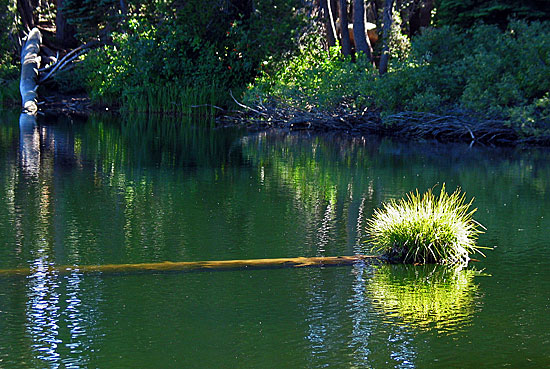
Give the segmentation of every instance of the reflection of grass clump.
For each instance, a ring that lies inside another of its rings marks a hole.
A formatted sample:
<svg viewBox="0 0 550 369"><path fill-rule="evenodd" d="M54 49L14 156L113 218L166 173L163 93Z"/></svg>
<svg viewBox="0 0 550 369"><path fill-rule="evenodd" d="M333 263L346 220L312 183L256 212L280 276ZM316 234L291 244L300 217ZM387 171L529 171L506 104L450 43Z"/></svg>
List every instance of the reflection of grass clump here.
<svg viewBox="0 0 550 369"><path fill-rule="evenodd" d="M439 331L450 331L470 320L474 312L475 305L474 300L478 287L474 282L475 270L462 270L439 266L410 266L382 265L377 268L372 279L366 287L372 299L374 306L389 316L398 318L404 323L416 328L427 329L435 329Z"/></svg>
<svg viewBox="0 0 550 369"><path fill-rule="evenodd" d="M461 264L468 262L470 253L478 251L479 247L474 244L482 226L471 217L476 210L469 210L472 201L466 203L464 194L458 189L451 195L447 194L443 185L439 196L435 196L431 190L421 196L418 192L408 194L406 199L402 199L397 202L393 200L385 204L382 209L375 210L374 217L368 221L368 231L370 240L376 250L382 252L394 261L403 262L424 263Z"/></svg>

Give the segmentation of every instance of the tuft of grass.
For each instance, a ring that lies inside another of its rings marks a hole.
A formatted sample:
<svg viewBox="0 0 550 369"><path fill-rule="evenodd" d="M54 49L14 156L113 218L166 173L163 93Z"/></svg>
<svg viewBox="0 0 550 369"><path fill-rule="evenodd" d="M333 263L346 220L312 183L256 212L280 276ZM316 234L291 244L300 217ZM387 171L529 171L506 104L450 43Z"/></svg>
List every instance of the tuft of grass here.
<svg viewBox="0 0 550 369"><path fill-rule="evenodd" d="M384 204L382 208L375 210L373 218L367 221L367 232L371 243L376 251L381 252L388 257L391 261L411 263L468 264L470 253L481 252L475 242L479 234L483 232L484 227L472 218L477 209L469 210L473 199L466 203L465 194L458 189L450 195L446 192L444 183L439 196L434 195L431 189L421 196L418 191L409 193L407 197L398 201L392 200Z"/></svg>

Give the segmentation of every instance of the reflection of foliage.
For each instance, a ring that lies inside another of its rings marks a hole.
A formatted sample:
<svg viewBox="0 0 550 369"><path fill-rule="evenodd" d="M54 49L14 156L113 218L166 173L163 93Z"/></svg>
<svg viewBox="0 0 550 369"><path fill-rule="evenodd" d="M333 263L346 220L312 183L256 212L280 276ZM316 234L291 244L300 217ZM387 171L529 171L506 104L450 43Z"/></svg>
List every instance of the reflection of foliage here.
<svg viewBox="0 0 550 369"><path fill-rule="evenodd" d="M435 329L441 332L458 330L460 326L470 321L475 309L475 300L478 288L474 281L477 271L466 269L462 270L440 266L383 265L376 268L373 276L366 287L374 306L391 318L397 318L403 322L415 328L426 329Z"/></svg>
<svg viewBox="0 0 550 369"><path fill-rule="evenodd" d="M6 124L2 124L0 120L0 155L5 151L12 150L13 145L18 139L18 132L15 126ZM7 121L17 121L17 116L14 114L8 114L4 113L0 119Z"/></svg>
<svg viewBox="0 0 550 369"><path fill-rule="evenodd" d="M301 220L308 224L309 237L319 240L317 251L330 249L325 247L333 240L341 239L346 234L349 240L355 238L357 246L363 244L364 214L370 211L373 201L372 181L368 178L369 172L362 169L370 166L372 154L366 149L363 141L359 141L355 144L346 139L317 137L282 133L278 134L247 136L241 140L243 157L251 162L257 167L264 187L277 189L284 188L286 193L293 197L293 207L300 210ZM347 224L342 224L341 218L347 219Z"/></svg>
<svg viewBox="0 0 550 369"><path fill-rule="evenodd" d="M444 184L438 197L430 190L422 196L418 192L408 194L406 199L402 199L397 202L393 200L385 204L383 208L375 211L374 216L368 223L370 239L376 249L391 258L399 262L409 262L453 264L467 263L469 259L469 254L478 251L475 241L480 232L480 224L473 220L472 216L476 209L469 211L472 202L465 202L465 195L457 189L452 195L447 194Z"/></svg>
<svg viewBox="0 0 550 369"><path fill-rule="evenodd" d="M318 137L313 138L297 135L272 134L253 137L247 137L242 140L243 148L243 154L255 162L261 167L273 169L284 184L293 188L298 199L307 204L312 198L325 200L329 202L334 201L338 193L344 192L350 186L350 179L357 180L355 182L367 182L367 173L356 170L361 165L368 166L371 160L370 153L365 150L363 145L356 145L344 140L343 142L335 138L328 140Z"/></svg>
<svg viewBox="0 0 550 369"><path fill-rule="evenodd" d="M110 116L98 115L93 117L85 124L73 126L75 140L79 147L79 152L88 160L94 160L104 168L131 166L137 167L144 166L158 166L166 168L184 166L207 166L227 162L229 158L229 149L234 141L238 136L238 131L227 130L225 134L212 134L213 130L209 127L194 124L190 121L183 118L175 118L150 115L127 115L121 122ZM240 160L237 152L234 160ZM56 124L69 124L61 121Z"/></svg>
<svg viewBox="0 0 550 369"><path fill-rule="evenodd" d="M367 183L367 173L357 170L360 164L368 166L371 159L369 153L363 149L363 145L357 145L341 142L337 139L327 140L320 137L313 138L297 135L278 135L272 134L253 137L247 137L242 140L244 155L252 160L262 168L276 172L275 178L279 179L284 185L290 187L298 200L311 210L319 205L319 201L333 204L344 197L348 197L361 188L357 185Z"/></svg>

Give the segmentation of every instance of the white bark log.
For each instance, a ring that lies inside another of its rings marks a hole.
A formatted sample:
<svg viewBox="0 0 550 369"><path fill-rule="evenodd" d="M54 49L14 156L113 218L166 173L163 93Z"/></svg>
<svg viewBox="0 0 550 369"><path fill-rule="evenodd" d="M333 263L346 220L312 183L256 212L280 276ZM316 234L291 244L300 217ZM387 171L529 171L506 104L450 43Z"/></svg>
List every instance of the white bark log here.
<svg viewBox="0 0 550 369"><path fill-rule="evenodd" d="M37 80L40 61L39 53L42 36L40 32L37 28L33 28L29 34L22 50L21 55L21 68L20 91L22 99L22 105L23 111L29 114L34 114L38 111L37 102Z"/></svg>

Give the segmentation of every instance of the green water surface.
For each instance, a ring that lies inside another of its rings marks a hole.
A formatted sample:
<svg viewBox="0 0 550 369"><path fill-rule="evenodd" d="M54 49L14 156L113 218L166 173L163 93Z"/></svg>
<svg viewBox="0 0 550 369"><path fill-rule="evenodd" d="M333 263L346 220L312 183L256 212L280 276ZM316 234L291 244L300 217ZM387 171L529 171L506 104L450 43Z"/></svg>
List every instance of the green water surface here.
<svg viewBox="0 0 550 369"><path fill-rule="evenodd" d="M214 129L167 118L97 116L84 121L48 117L36 123L5 113L0 118L0 269L29 268L30 276L0 274L0 368L534 368L550 367L550 152L543 150L506 149L427 142L398 142L377 138L353 138L282 133L252 133L231 129ZM456 271L434 266L357 265L344 267L183 272L104 273L59 275L47 267L54 265L79 265L346 255L370 252L365 233L365 222L384 200L397 199L416 189L423 191L445 183L450 192L459 185L475 202L477 220L488 228L478 243L495 248L465 270Z"/></svg>

